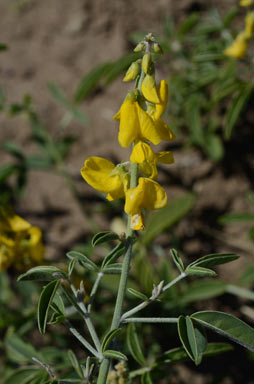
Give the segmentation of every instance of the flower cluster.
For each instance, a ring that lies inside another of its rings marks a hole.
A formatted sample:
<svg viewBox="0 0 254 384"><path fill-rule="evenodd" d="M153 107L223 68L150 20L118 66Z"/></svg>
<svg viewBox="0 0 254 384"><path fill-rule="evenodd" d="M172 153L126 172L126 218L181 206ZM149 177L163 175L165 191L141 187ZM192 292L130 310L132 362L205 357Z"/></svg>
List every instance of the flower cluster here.
<svg viewBox="0 0 254 384"><path fill-rule="evenodd" d="M35 265L39 265L42 261L44 251L44 247L42 243L42 235L41 231L38 227L32 226L26 221L19 216L15 214L11 208L0 208L0 271L6 270L12 265L19 270L25 270Z"/></svg>
<svg viewBox="0 0 254 384"><path fill-rule="evenodd" d="M234 58L241 59L245 57L246 56L246 52L248 48L248 43L252 36L253 38L254 36L254 11L248 11L245 18L245 29L238 34L233 42L229 47L225 49L224 54L228 56L230 56ZM244 7L249 7L254 5L254 0L241 0L240 5Z"/></svg>
<svg viewBox="0 0 254 384"><path fill-rule="evenodd" d="M143 58L132 63L125 76L124 81L136 80L136 86L134 90L128 93L120 109L113 118L119 122L118 141L122 147L132 146L130 161L115 165L110 161L100 157L91 157L86 160L80 174L96 190L107 194L107 199L111 201L125 197L124 211L131 217L131 230L144 230L142 209L154 210L162 208L167 204L166 192L156 180L158 174L157 163L170 164L174 162L173 155L170 151L154 152L150 145L158 145L162 140L169 141L174 140L174 135L161 117L166 107L168 99L168 87L165 79L156 85L151 49L158 54L161 48L150 33L134 50L139 51L145 50ZM135 164L142 174L134 184L131 181L131 164Z"/></svg>

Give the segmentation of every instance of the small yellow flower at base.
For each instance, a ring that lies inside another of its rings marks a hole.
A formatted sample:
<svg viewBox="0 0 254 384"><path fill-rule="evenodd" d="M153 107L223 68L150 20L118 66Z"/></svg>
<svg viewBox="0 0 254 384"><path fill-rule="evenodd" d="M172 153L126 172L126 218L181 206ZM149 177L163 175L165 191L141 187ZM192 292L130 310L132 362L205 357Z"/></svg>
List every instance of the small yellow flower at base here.
<svg viewBox="0 0 254 384"><path fill-rule="evenodd" d="M246 7L250 6L254 4L254 0L241 0L239 3L240 6Z"/></svg>
<svg viewBox="0 0 254 384"><path fill-rule="evenodd" d="M156 103L160 103L160 100L157 93L156 85L155 80L153 75L151 75L147 74L144 79L142 83L141 88L143 95L149 102Z"/></svg>
<svg viewBox="0 0 254 384"><path fill-rule="evenodd" d="M229 47L224 50L224 54L228 56L230 56L237 59L241 59L245 57L248 46L246 40L245 33L240 33Z"/></svg>
<svg viewBox="0 0 254 384"><path fill-rule="evenodd" d="M128 189L126 192L126 196L125 205L124 209L127 214L131 215L131 228L135 230L142 229L144 227L143 223L141 210L143 209L154 210L162 208L166 206L167 202L167 196L165 190L156 182L150 179L140 177L139 182L137 187Z"/></svg>
<svg viewBox="0 0 254 384"><path fill-rule="evenodd" d="M10 207L0 207L0 231L11 231L15 232L24 231L30 228L31 227L30 223L29 223L19 216L15 214L12 208Z"/></svg>
<svg viewBox="0 0 254 384"><path fill-rule="evenodd" d="M106 159L98 157L90 157L84 162L84 166L81 170L81 176L85 179L87 183L100 192L107 193L107 199L111 201L124 197L125 191L127 189L129 180L127 174L122 167L116 167L114 163Z"/></svg>
<svg viewBox="0 0 254 384"><path fill-rule="evenodd" d="M158 174L157 167L157 161L165 164L171 164L174 162L174 158L172 152L168 151L164 151L162 152L156 153L151 149L150 145L142 141L140 141L134 145L132 153L130 158L131 162L135 163L140 164L140 169L144 174L152 179L156 179Z"/></svg>

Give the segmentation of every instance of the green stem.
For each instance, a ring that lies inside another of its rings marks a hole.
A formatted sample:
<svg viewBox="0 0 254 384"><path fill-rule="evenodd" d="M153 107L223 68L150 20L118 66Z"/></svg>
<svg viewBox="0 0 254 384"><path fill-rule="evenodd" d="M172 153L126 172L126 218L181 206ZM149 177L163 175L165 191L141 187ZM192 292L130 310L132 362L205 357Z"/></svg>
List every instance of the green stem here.
<svg viewBox="0 0 254 384"><path fill-rule="evenodd" d="M128 318L123 321L123 323L159 323L177 323L178 319L178 318L143 318L139 317L137 318Z"/></svg>
<svg viewBox="0 0 254 384"><path fill-rule="evenodd" d="M91 308L94 297L96 293L101 279L103 275L103 273L101 272L99 272L95 281L93 285L93 287L91 291L90 296L89 302L87 310L88 310L88 314L89 313L91 312Z"/></svg>
<svg viewBox="0 0 254 384"><path fill-rule="evenodd" d="M131 262L132 248L132 244L133 242L132 237L133 231L130 225L131 219L129 215L128 219L127 236L126 245L126 249L124 258L122 266L122 270L120 280L116 302L114 313L111 326L111 331L119 327L120 321L122 313L123 303L125 295L128 277L130 262ZM100 367L99 374L97 381L97 384L105 384L107 380L107 377L110 365L110 359L106 358L102 362ZM130 170L131 175L130 182L130 188L136 187L138 182L138 164L131 163Z"/></svg>

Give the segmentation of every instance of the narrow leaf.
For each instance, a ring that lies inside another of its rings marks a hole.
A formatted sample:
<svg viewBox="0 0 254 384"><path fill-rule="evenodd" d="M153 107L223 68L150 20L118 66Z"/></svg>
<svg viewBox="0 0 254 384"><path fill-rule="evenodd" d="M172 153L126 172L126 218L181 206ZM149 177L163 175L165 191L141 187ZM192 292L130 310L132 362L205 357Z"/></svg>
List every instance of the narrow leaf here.
<svg viewBox="0 0 254 384"><path fill-rule="evenodd" d="M17 280L18 281L34 280L41 281L49 281L63 278L67 278L67 274L59 269L59 268L52 266L40 266L32 268L25 273L19 276Z"/></svg>
<svg viewBox="0 0 254 384"><path fill-rule="evenodd" d="M239 117L248 101L253 91L253 87L252 83L247 83L241 90L233 99L226 115L226 120L225 124L224 133L226 139L229 139L232 133L232 131L235 126L237 122Z"/></svg>
<svg viewBox="0 0 254 384"><path fill-rule="evenodd" d="M174 224L190 211L194 204L195 198L193 194L186 194L178 198L172 200L168 203L166 207L153 214L149 215L146 225L146 229L144 233L141 238L141 242L145 245L148 245L157 235L161 233Z"/></svg>
<svg viewBox="0 0 254 384"><path fill-rule="evenodd" d="M94 247L99 244L106 242L108 242L114 240L118 240L119 238L119 237L116 233L108 231L104 232L100 232L93 236L91 243L93 247Z"/></svg>
<svg viewBox="0 0 254 384"><path fill-rule="evenodd" d="M195 356L193 353L193 348L190 343L187 330L187 326L185 317L181 315L178 320L178 324L177 326L178 330L178 334L182 344L186 352L191 359L191 360L195 361Z"/></svg>
<svg viewBox="0 0 254 384"><path fill-rule="evenodd" d="M211 267L215 267L213 266L224 264L235 260L239 258L239 256L235 254L210 254L202 257L189 264L187 268L196 267L200 267L204 268Z"/></svg>
<svg viewBox="0 0 254 384"><path fill-rule="evenodd" d="M130 352L132 356L141 366L145 366L146 365L146 361L143 353L141 347L138 335L136 331L136 327L134 323L130 323L128 326L127 331L127 344Z"/></svg>
<svg viewBox="0 0 254 384"><path fill-rule="evenodd" d="M75 251L71 251L66 254L69 259L71 259L75 258L80 264L82 266L86 269L93 271L98 271L99 269L95 263L90 260L87 256L80 252Z"/></svg>
<svg viewBox="0 0 254 384"><path fill-rule="evenodd" d="M107 333L104 338L102 342L102 352L104 352L107 348L112 340L116 337L116 335L120 333L121 329L122 328L119 328L112 330Z"/></svg>
<svg viewBox="0 0 254 384"><path fill-rule="evenodd" d="M214 276L217 274L213 270L197 266L186 267L185 273L189 275L204 276Z"/></svg>
<svg viewBox="0 0 254 384"><path fill-rule="evenodd" d="M115 263L113 264L109 264L109 265L104 267L102 270L103 273L106 274L121 274L122 268L122 264L120 263Z"/></svg>
<svg viewBox="0 0 254 384"><path fill-rule="evenodd" d="M112 250L104 259L102 263L102 269L105 265L106 266L115 262L118 258L124 254L125 250L125 244L121 242L114 248Z"/></svg>
<svg viewBox="0 0 254 384"><path fill-rule="evenodd" d="M172 256L173 260L180 272L183 272L184 270L184 265L177 251L178 250L172 249L171 248L170 252Z"/></svg>
<svg viewBox="0 0 254 384"><path fill-rule="evenodd" d="M141 380L141 384L153 384L153 383L150 372L146 372L142 375Z"/></svg>
<svg viewBox="0 0 254 384"><path fill-rule="evenodd" d="M246 221L254 221L254 213L234 213L230 214L227 214L220 216L218 222L223 225L229 223L233 222Z"/></svg>
<svg viewBox="0 0 254 384"><path fill-rule="evenodd" d="M72 350L68 350L68 356L71 363L73 367L77 373L80 378L83 379L84 379L84 374L82 369L76 356Z"/></svg>
<svg viewBox="0 0 254 384"><path fill-rule="evenodd" d="M136 297L144 301L147 301L148 299L148 297L144 294L132 288L128 288L128 292L135 296Z"/></svg>
<svg viewBox="0 0 254 384"><path fill-rule="evenodd" d="M111 350L107 350L103 352L103 356L107 358L120 360L124 360L126 361L128 360L126 356L122 353L118 351Z"/></svg>
<svg viewBox="0 0 254 384"><path fill-rule="evenodd" d="M232 340L248 349L253 352L254 350L254 329L247 324L241 320L231 315L222 312L212 311L202 311L192 314L191 318L206 327Z"/></svg>
<svg viewBox="0 0 254 384"><path fill-rule="evenodd" d="M53 299L58 288L60 282L58 279L47 284L43 289L39 299L38 307L37 312L37 316L38 326L40 333L45 333L46 329L47 320L48 316L48 312Z"/></svg>

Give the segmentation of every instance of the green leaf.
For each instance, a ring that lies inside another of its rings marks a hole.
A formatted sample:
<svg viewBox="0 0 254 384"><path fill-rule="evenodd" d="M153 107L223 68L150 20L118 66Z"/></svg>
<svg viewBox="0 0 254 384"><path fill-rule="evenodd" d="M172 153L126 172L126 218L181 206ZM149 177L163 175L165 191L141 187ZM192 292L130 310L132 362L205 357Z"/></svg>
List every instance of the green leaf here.
<svg viewBox="0 0 254 384"><path fill-rule="evenodd" d="M226 214L219 217L218 222L222 225L233 222L250 221L254 221L254 213L233 213L231 214Z"/></svg>
<svg viewBox="0 0 254 384"><path fill-rule="evenodd" d="M194 267L200 267L204 268L208 267L212 267L230 262L235 260L239 258L239 256L235 254L229 253L231 254L212 254L206 255L200 258L189 264L187 268Z"/></svg>
<svg viewBox="0 0 254 384"><path fill-rule="evenodd" d="M170 252L172 256L173 260L180 272L183 272L184 270L184 265L177 251L178 250L172 249L171 248Z"/></svg>
<svg viewBox="0 0 254 384"><path fill-rule="evenodd" d="M178 334L182 344L186 352L191 359L191 360L195 361L195 354L194 354L192 349L193 349L190 343L187 330L187 326L185 317L182 314L178 319L177 330L178 328Z"/></svg>
<svg viewBox="0 0 254 384"><path fill-rule="evenodd" d="M32 156L27 156L25 159L25 164L27 168L38 169L48 170L52 168L52 161L47 157L35 155L30 155Z"/></svg>
<svg viewBox="0 0 254 384"><path fill-rule="evenodd" d="M141 366L145 366L146 365L146 361L143 353L141 347L138 335L136 331L136 327L134 323L129 323L127 329L127 344L130 352L132 356Z"/></svg>
<svg viewBox="0 0 254 384"><path fill-rule="evenodd" d="M114 240L118 240L119 238L119 237L116 233L109 231L105 231L107 232L100 232L93 236L91 243L93 247L94 247L99 244L107 242Z"/></svg>
<svg viewBox="0 0 254 384"><path fill-rule="evenodd" d="M179 347L170 350L164 353L156 359L155 364L155 366L164 363L171 363L169 364L186 361L190 358L183 347ZM206 349L203 354L203 357L213 356L233 350L233 349L232 345L225 343L208 343Z"/></svg>
<svg viewBox="0 0 254 384"><path fill-rule="evenodd" d="M82 369L76 356L72 350L68 350L68 356L71 363L73 367L77 373L80 378L83 379L84 379L84 374Z"/></svg>
<svg viewBox="0 0 254 384"><path fill-rule="evenodd" d="M52 82L48 84L48 88L51 94L57 102L58 102L64 106L68 108L70 103L59 86Z"/></svg>
<svg viewBox="0 0 254 384"><path fill-rule="evenodd" d="M253 91L253 87L252 83L246 83L242 88L238 94L234 97L228 109L226 116L226 120L224 130L224 135L226 139L229 139L236 124L239 118Z"/></svg>
<svg viewBox="0 0 254 384"><path fill-rule="evenodd" d="M183 22L181 23L179 28L178 29L177 34L180 36L178 37L182 37L188 33L197 23L200 19L200 14L196 12L192 12L190 15L186 16Z"/></svg>
<svg viewBox="0 0 254 384"><path fill-rule="evenodd" d="M28 362L32 360L32 357L36 357L39 358L40 356L33 346L26 340L25 342L21 337L16 334L7 334L7 335L4 341L5 345L6 345L8 358L12 361L16 362L17 363L23 363Z"/></svg>
<svg viewBox="0 0 254 384"><path fill-rule="evenodd" d="M184 305L200 300L206 300L220 295L226 292L226 284L223 282L217 279L215 280L205 279L203 280L195 281L195 282L188 284L188 285L184 290L181 296L177 298L177 303L180 305Z"/></svg>
<svg viewBox="0 0 254 384"><path fill-rule="evenodd" d="M106 350L110 343L116 336L118 334L121 332L121 328L117 328L117 329L112 330L107 333L104 337L102 343L102 352L104 352Z"/></svg>
<svg viewBox="0 0 254 384"><path fill-rule="evenodd" d="M106 274L121 274L122 268L122 264L120 263L115 263L104 267L102 270L103 273Z"/></svg>
<svg viewBox="0 0 254 384"><path fill-rule="evenodd" d="M54 280L56 281L52 281L45 286L42 291L39 300L37 312L37 316L38 326L40 333L45 333L49 309L58 288L60 281L58 280Z"/></svg>
<svg viewBox="0 0 254 384"><path fill-rule="evenodd" d="M29 366L31 367L27 367L17 368L12 372L4 379L3 380L2 384L31 384L33 379L37 378L43 375L45 380L45 373L47 378L47 373L36 367ZM40 378L43 379L43 377ZM36 382L39 383L39 381Z"/></svg>
<svg viewBox="0 0 254 384"><path fill-rule="evenodd" d="M125 244L122 242L121 242L114 248L112 250L104 259L102 263L102 268L105 266L107 266L115 262L118 258L124 254L125 250Z"/></svg>
<svg viewBox="0 0 254 384"><path fill-rule="evenodd" d="M66 273L62 271L58 268L53 266L40 266L32 268L25 273L19 276L17 280L18 281L36 280L39 281L49 281L63 278L65 279L68 277Z"/></svg>
<svg viewBox="0 0 254 384"><path fill-rule="evenodd" d="M83 253L75 251L71 251L66 254L69 259L73 259L73 258L77 259L77 260L83 268L87 269L91 271L98 271L99 269L95 263L91 261L88 257L83 254Z"/></svg>
<svg viewBox="0 0 254 384"><path fill-rule="evenodd" d="M72 273L76 263L78 260L75 256L70 262L68 265L68 276L71 277Z"/></svg>
<svg viewBox="0 0 254 384"><path fill-rule="evenodd" d="M253 352L254 350L254 329L247 324L241 320L231 315L222 312L212 311L202 311L192 314L191 318L204 326L226 337L243 346Z"/></svg>
<svg viewBox="0 0 254 384"><path fill-rule="evenodd" d="M103 352L103 356L106 358L112 359L123 360L127 361L128 360L126 356L122 353L118 351L111 350L107 350Z"/></svg>
<svg viewBox="0 0 254 384"><path fill-rule="evenodd" d="M111 69L113 64L109 62L100 65L95 68L90 72L86 75L83 78L77 88L74 97L74 101L75 103L79 103L83 101L91 92L95 90L103 76Z"/></svg>
<svg viewBox="0 0 254 384"><path fill-rule="evenodd" d="M223 24L225 29L226 28L230 27L231 24L233 20L237 15L239 11L239 8L235 6L231 8L226 14L223 19Z"/></svg>
<svg viewBox="0 0 254 384"><path fill-rule="evenodd" d="M146 373L142 374L141 379L141 384L153 384L153 383L150 372L144 372Z"/></svg>
<svg viewBox="0 0 254 384"><path fill-rule="evenodd" d="M25 156L21 148L14 142L10 141L7 141L3 144L2 149L4 150L15 157L19 160L23 160Z"/></svg>
<svg viewBox="0 0 254 384"><path fill-rule="evenodd" d="M136 297L144 301L148 301L148 297L144 294L132 288L128 288L128 292L130 293Z"/></svg>
<svg viewBox="0 0 254 384"><path fill-rule="evenodd" d="M2 184L10 176L15 173L19 171L19 167L16 165L8 165L0 167L0 184Z"/></svg>
<svg viewBox="0 0 254 384"><path fill-rule="evenodd" d="M202 145L205 151L212 160L216 162L220 161L223 158L224 154L224 147L221 138L217 135L212 132L211 132L204 134L204 141Z"/></svg>
<svg viewBox="0 0 254 384"><path fill-rule="evenodd" d="M185 273L189 275L204 276L214 276L217 274L213 270L197 266L186 267Z"/></svg>
<svg viewBox="0 0 254 384"><path fill-rule="evenodd" d="M8 49L8 46L5 44L1 43L0 46L0 51L4 51Z"/></svg>
<svg viewBox="0 0 254 384"><path fill-rule="evenodd" d="M172 200L168 203L166 207L158 211L154 214L149 215L146 225L146 229L144 233L140 238L142 244L146 245L150 244L153 239L158 235L174 224L190 211L194 204L195 198L193 194L186 194L178 198Z"/></svg>
<svg viewBox="0 0 254 384"><path fill-rule="evenodd" d="M207 341L206 336L202 327L202 326L196 324L192 322L191 318L187 315L186 320L187 332L192 351L195 358L195 364L198 365L201 363L204 351L206 350L207 345Z"/></svg>

